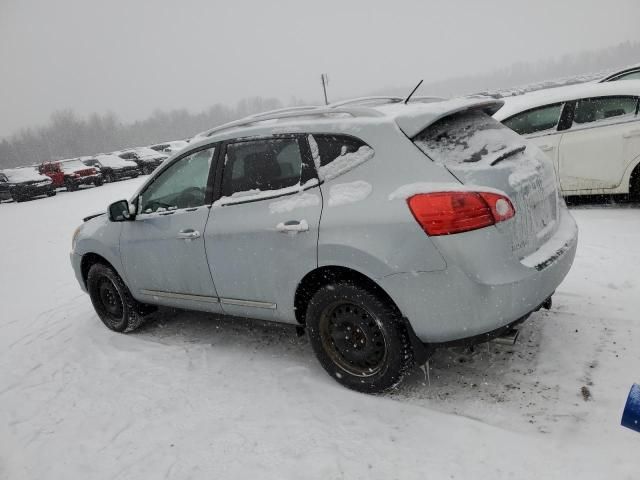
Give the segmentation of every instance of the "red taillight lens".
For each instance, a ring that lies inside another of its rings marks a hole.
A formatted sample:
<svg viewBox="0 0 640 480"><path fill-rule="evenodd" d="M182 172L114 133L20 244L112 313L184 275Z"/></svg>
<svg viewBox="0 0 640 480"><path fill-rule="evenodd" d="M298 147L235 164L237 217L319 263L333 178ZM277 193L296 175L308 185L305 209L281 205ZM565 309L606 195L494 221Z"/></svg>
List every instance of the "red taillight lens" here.
<svg viewBox="0 0 640 480"><path fill-rule="evenodd" d="M486 227L508 219L515 215L515 211L509 199L505 196L493 193L481 192L437 192L413 195L407 202L412 213L418 222L428 235L435 236L459 233Z"/></svg>

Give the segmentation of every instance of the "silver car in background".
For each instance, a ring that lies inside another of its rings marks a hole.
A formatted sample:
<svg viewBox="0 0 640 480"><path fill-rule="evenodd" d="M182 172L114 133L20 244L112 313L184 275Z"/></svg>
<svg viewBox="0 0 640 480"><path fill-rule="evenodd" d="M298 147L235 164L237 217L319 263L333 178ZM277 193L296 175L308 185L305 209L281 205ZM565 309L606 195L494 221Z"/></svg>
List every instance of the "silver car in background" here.
<svg viewBox="0 0 640 480"><path fill-rule="evenodd" d="M160 305L295 324L308 332L310 342L322 366L341 384L363 392L380 392L394 387L413 366L425 362L435 347L452 343L485 341L508 330L551 301L551 296L571 268L577 244L577 228L560 195L552 163L535 146L490 117L503 105L499 100L467 98L429 103L373 102L267 113L231 123L198 135L201 140L168 159L129 199L113 203L106 214L87 219L74 235L71 262L82 289L88 292L99 317L112 331L134 331L153 307Z"/></svg>

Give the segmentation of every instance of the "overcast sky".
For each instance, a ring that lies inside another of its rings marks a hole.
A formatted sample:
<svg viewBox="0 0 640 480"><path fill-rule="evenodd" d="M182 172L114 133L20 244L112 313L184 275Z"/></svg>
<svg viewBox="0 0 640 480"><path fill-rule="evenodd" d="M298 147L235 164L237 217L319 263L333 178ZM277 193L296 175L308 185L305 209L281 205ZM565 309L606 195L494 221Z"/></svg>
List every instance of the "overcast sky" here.
<svg viewBox="0 0 640 480"><path fill-rule="evenodd" d="M436 80L453 76L484 72L520 61L533 61L578 51L596 49L640 38L640 0L509 0L375 1L321 0L312 1L120 0L0 0L0 138L15 132L19 127L43 125L55 109L71 108L81 114L111 111L126 121L144 118L157 108L166 109L185 107L196 112L218 102L231 104L246 96L277 97L287 103L293 96L309 100L321 98L320 73L328 72L330 98L360 95L385 86L413 84L417 79Z"/></svg>

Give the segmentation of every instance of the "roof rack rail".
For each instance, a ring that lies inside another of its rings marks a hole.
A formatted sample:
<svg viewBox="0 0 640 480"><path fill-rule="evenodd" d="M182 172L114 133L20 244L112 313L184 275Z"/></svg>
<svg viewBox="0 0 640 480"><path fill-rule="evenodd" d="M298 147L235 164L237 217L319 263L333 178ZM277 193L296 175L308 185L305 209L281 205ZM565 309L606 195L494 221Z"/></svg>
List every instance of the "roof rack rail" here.
<svg viewBox="0 0 640 480"><path fill-rule="evenodd" d="M373 103L377 105L388 103L400 103L403 99L399 97L395 96L366 96L364 97L359 97L336 102L332 103L327 106L332 107L336 107L347 106L352 105L353 106L365 104L369 104Z"/></svg>
<svg viewBox="0 0 640 480"><path fill-rule="evenodd" d="M320 116L329 116L339 114L346 114L355 117L379 117L385 115L371 108L361 107L333 107L329 106L323 107L313 107L299 108L294 110L288 109L282 109L287 111L283 111L272 113L267 112L261 115L253 116L248 117L218 126L196 135L198 139L209 137L214 134L229 129L245 126L264 121L301 117Z"/></svg>
<svg viewBox="0 0 640 480"><path fill-rule="evenodd" d="M244 120L249 119L253 119L275 114L287 113L290 112L320 108L322 108L318 106L311 105L307 106L300 106L286 107L258 113L250 115L243 117Z"/></svg>

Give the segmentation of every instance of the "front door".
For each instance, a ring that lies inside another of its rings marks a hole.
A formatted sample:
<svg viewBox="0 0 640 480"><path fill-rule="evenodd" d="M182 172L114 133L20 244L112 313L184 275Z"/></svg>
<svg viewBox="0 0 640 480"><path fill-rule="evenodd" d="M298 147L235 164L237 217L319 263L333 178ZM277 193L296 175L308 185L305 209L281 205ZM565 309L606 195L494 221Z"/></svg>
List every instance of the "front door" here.
<svg viewBox="0 0 640 480"><path fill-rule="evenodd" d="M313 162L305 138L295 136L283 136L228 143L219 170L221 198L214 202L205 234L207 256L223 309L227 314L288 322L295 322L293 303L295 288L304 275L317 266L317 246L322 200Z"/></svg>
<svg viewBox="0 0 640 480"><path fill-rule="evenodd" d="M572 127L563 132L559 147L560 181L563 192L588 193L592 190L600 190L613 189L619 186L627 167L640 153L640 123L636 114L637 97L601 97L581 100L577 102Z"/></svg>
<svg viewBox="0 0 640 480"><path fill-rule="evenodd" d="M123 262L129 285L138 297L152 302L210 311L221 311L216 290L206 260L204 234L211 206L207 204L207 188L211 166L215 151L213 146L186 155L173 163L155 178L137 198L137 216L133 222L124 222L120 245Z"/></svg>

